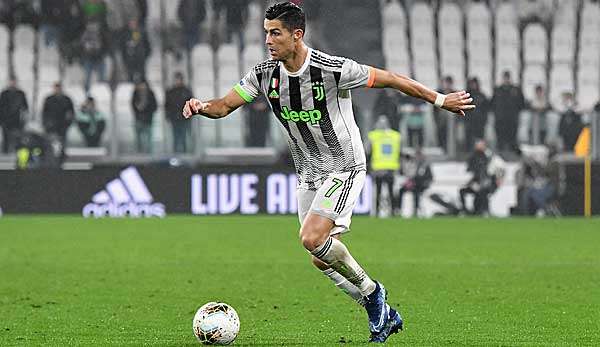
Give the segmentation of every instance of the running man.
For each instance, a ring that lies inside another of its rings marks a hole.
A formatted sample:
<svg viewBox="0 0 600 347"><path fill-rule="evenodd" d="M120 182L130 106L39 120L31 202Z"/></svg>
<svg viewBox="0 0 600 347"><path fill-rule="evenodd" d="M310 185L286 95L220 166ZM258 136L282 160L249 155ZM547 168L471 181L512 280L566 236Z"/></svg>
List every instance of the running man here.
<svg viewBox="0 0 600 347"><path fill-rule="evenodd" d="M340 240L340 235L349 230L352 212L366 178L366 160L362 140L353 114L350 90L361 87L378 88L393 88L411 96L416 97L463 116L465 111L475 108L469 95L465 91L442 95L407 77L358 63L350 59L332 56L306 46L303 40L305 29L305 14L301 8L290 2L274 4L266 10L264 24L266 43L271 59L258 64L224 97L204 102L197 99L188 100L183 109L183 116L188 119L197 114L214 119L225 117L239 107L252 101L262 93L267 97L273 112L287 137L298 177L297 193L301 243L312 255L312 262L342 290L365 308L368 316L372 342L384 342L392 334L403 328L403 321L399 314L386 303L387 292L383 284L371 279Z"/></svg>

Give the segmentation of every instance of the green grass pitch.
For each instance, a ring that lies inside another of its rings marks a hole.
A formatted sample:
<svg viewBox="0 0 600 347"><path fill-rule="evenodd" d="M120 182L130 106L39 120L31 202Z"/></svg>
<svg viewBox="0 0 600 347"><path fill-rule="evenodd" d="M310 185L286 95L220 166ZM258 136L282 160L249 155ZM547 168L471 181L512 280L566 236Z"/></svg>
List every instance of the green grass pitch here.
<svg viewBox="0 0 600 347"><path fill-rule="evenodd" d="M298 240L296 218L275 216L182 217L141 220L85 220L78 217L5 217L0 220L0 346L124 345L189 346L198 345L190 328L196 308L209 301L223 301L232 305L240 315L241 331L234 345L363 345L369 336L366 314L313 267ZM600 345L600 219L449 219L409 220L354 217L352 232L343 238L353 254L372 277L382 281L390 292L389 303L401 310L405 320L405 331L390 338L388 345L427 346L454 345L505 346Z"/></svg>

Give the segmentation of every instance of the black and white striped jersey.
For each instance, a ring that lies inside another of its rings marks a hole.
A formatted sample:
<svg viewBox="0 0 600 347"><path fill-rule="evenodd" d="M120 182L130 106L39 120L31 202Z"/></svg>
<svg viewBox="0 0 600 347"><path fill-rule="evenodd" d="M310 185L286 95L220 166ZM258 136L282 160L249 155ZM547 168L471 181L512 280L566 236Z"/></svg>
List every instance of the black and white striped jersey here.
<svg viewBox="0 0 600 347"><path fill-rule="evenodd" d="M332 56L309 48L307 58L300 70L294 73L288 72L280 61L268 60L258 64L233 88L246 102L251 102L262 92L267 98L274 113L287 137L298 176L299 188L317 189L330 173L335 173L366 169L366 160L362 140L353 114L350 89L367 86L371 87L374 81L374 73L370 67L346 58Z"/></svg>

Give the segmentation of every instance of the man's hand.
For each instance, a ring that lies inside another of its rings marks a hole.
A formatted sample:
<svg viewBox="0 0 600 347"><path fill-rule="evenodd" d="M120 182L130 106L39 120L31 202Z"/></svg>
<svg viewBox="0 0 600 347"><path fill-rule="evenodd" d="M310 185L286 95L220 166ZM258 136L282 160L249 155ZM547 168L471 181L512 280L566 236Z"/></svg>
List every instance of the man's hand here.
<svg viewBox="0 0 600 347"><path fill-rule="evenodd" d="M442 107L444 109L462 116L466 116L464 111L475 109L475 105L471 104L473 100L470 96L470 94L465 91L461 91L447 94Z"/></svg>
<svg viewBox="0 0 600 347"><path fill-rule="evenodd" d="M193 98L189 100L188 100L183 108L182 115L187 119L191 118L194 114L197 114L202 112L206 110L210 105L210 103L205 103L197 99Z"/></svg>

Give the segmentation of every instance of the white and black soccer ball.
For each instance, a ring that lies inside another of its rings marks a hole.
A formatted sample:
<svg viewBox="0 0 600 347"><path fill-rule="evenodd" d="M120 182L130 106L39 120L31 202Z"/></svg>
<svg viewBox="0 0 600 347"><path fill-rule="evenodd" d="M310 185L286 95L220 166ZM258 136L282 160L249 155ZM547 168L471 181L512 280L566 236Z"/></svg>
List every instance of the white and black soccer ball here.
<svg viewBox="0 0 600 347"><path fill-rule="evenodd" d="M193 320L193 330L196 337L201 343L209 345L227 345L232 343L237 336L240 325L238 314L231 306L225 303L213 302L209 302L198 309Z"/></svg>

